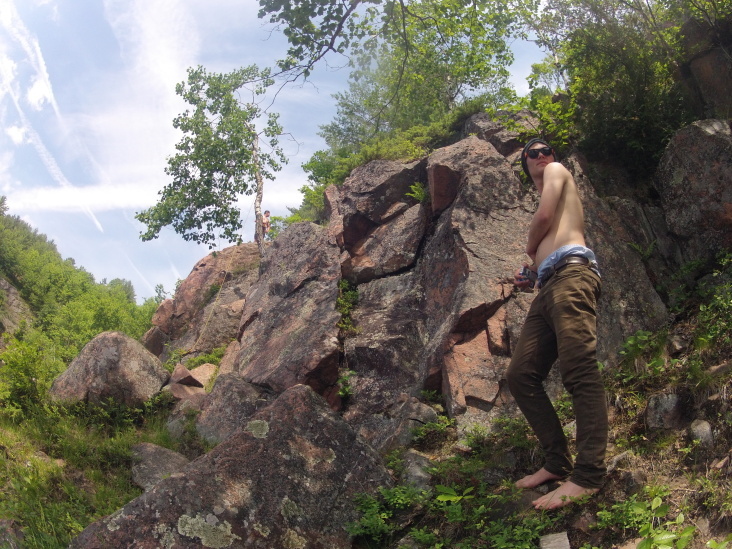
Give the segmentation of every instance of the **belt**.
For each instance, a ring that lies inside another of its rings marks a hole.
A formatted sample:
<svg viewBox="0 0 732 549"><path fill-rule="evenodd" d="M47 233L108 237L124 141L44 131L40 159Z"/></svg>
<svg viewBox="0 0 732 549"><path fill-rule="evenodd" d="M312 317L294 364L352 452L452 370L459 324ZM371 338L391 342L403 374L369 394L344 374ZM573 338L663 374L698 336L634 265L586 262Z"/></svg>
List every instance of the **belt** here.
<svg viewBox="0 0 732 549"><path fill-rule="evenodd" d="M568 256L558 261L552 266L551 266L547 272L542 278L540 282L540 287L547 283L550 278L557 272L563 268L569 265L574 264L579 264L586 265L590 263L590 260L585 257L579 256Z"/></svg>

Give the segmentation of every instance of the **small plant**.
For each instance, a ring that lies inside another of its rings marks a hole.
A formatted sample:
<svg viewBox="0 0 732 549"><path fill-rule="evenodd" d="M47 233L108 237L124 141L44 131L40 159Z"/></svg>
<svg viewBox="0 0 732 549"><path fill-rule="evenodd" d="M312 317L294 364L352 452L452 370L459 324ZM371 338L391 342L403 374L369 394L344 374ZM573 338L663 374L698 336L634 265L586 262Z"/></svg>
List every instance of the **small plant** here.
<svg viewBox="0 0 732 549"><path fill-rule="evenodd" d="M204 296L203 301L204 304L207 304L213 300L217 296L221 289L221 284L214 283L209 287Z"/></svg>
<svg viewBox="0 0 732 549"><path fill-rule="evenodd" d="M341 279L338 284L339 294L336 303L336 310L341 314L341 318L337 325L344 335L353 335L359 332L353 323L352 312L358 303L359 296L358 291L350 282L345 279Z"/></svg>
<svg viewBox="0 0 732 549"><path fill-rule="evenodd" d="M639 254L641 258L644 262L648 260L652 254L658 241L654 240L645 247L642 246L633 242L628 242L628 246Z"/></svg>
<svg viewBox="0 0 732 549"><path fill-rule="evenodd" d="M430 195L427 189L423 183L418 181L410 186L410 192L406 193L406 196L411 197L415 199L421 203L426 203L430 201Z"/></svg>
<svg viewBox="0 0 732 549"><path fill-rule="evenodd" d="M208 353L202 354L187 361L185 366L189 369L192 369L203 364L210 364L219 365L227 349L227 345L223 345L212 350Z"/></svg>
<svg viewBox="0 0 732 549"><path fill-rule="evenodd" d="M386 466L392 473L395 477L399 477L404 472L405 468L405 462L403 458L404 454L404 449L395 449L388 453L385 457L384 462Z"/></svg>
<svg viewBox="0 0 732 549"><path fill-rule="evenodd" d="M675 519L666 519L671 508L661 499L669 494L665 487L646 487L645 492L646 498L642 499L636 493L624 501L616 503L609 509L603 509L597 512L598 521L594 528L603 530L607 529L637 530L643 541L638 545L638 549L685 549L691 542L696 530L694 526L682 527L685 520L684 514L679 512Z"/></svg>
<svg viewBox="0 0 732 549"><path fill-rule="evenodd" d="M172 373L174 371L175 367L182 359L186 352L182 349L174 349L168 354L168 358L163 364L163 366L167 371Z"/></svg>
<svg viewBox="0 0 732 549"><path fill-rule="evenodd" d="M654 333L648 331L640 330L628 337L618 354L623 358L615 377L623 384L639 383L652 383L667 378L667 374L680 362L675 359L668 359L664 354L667 336L665 331Z"/></svg>
<svg viewBox="0 0 732 549"><path fill-rule="evenodd" d="M442 395L434 390L423 390L420 394L422 400L428 403L437 404L442 404L443 402Z"/></svg>
<svg viewBox="0 0 732 549"><path fill-rule="evenodd" d="M348 369L346 370L342 370L339 377L337 381L338 389L338 394L341 398L346 399L353 395L354 391L351 382L351 378L358 374L352 370Z"/></svg>
<svg viewBox="0 0 732 549"><path fill-rule="evenodd" d="M439 416L436 422L428 422L418 427L413 429L413 440L416 445L424 447L431 447L436 445L443 441L446 437L449 429L454 426L455 421L445 416Z"/></svg>
<svg viewBox="0 0 732 549"><path fill-rule="evenodd" d="M378 497L366 494L360 494L355 498L355 502L362 515L359 520L346 526L346 530L353 536L368 538L378 542L389 537L398 529L398 525L392 520L395 514L411 507L420 506L426 502L427 493L412 486L399 486L392 488L381 487L378 491Z"/></svg>

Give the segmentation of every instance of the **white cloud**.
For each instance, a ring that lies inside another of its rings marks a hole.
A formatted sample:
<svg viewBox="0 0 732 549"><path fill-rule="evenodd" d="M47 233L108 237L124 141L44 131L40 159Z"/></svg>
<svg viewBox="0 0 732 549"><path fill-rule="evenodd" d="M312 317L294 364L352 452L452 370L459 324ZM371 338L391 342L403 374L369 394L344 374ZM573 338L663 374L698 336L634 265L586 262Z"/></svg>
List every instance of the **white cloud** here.
<svg viewBox="0 0 732 549"><path fill-rule="evenodd" d="M122 186L118 185L97 185L82 187L44 187L22 188L11 192L8 198L12 204L14 210L25 212L77 212L82 211L101 212L119 209L143 209L148 207L156 201L156 192L148 185L142 184Z"/></svg>
<svg viewBox="0 0 732 549"><path fill-rule="evenodd" d="M9 136L12 142L16 145L20 145L29 143L30 141L28 137L26 129L22 127L14 125L15 126L10 126L5 129L5 133Z"/></svg>
<svg viewBox="0 0 732 549"><path fill-rule="evenodd" d="M53 93L50 86L50 82L46 78L37 77L28 90L26 96L27 101L34 110L41 111L45 104L53 102Z"/></svg>

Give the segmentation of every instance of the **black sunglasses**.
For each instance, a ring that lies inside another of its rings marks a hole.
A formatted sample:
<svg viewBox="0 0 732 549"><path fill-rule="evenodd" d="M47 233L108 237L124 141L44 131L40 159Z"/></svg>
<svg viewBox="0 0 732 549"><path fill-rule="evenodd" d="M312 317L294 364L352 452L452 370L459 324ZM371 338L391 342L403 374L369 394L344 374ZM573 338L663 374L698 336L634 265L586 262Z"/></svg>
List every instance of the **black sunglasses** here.
<svg viewBox="0 0 732 549"><path fill-rule="evenodd" d="M526 154L529 158L534 159L538 158L540 153L546 157L553 155L553 149L550 147L544 147L536 149L531 149L526 152Z"/></svg>

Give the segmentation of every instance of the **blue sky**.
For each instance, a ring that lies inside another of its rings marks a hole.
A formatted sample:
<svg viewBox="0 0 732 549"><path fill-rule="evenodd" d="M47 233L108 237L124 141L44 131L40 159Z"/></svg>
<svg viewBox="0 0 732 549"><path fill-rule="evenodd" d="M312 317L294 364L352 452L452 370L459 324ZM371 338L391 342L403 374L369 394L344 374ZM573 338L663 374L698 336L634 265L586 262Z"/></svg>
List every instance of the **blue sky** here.
<svg viewBox="0 0 732 549"><path fill-rule="evenodd" d="M142 242L138 236L143 226L133 218L136 213L155 204L158 191L169 181L163 170L180 136L172 126L172 119L186 107L175 93L175 85L186 77L186 68L203 64L208 71L224 72L248 65L270 66L287 50L284 38L257 18L257 0L0 0L0 194L6 196L10 214L19 216L54 241L61 255L92 273L96 280L122 278L132 281L139 299L154 296L157 283L172 291L177 280L187 276L197 261L209 253L208 248L187 242L168 228L154 241ZM295 139L281 141L290 161L274 182L266 183L263 206L275 215L287 215L287 206L298 207L302 199L298 190L307 180L300 166L325 145L317 135L318 126L330 122L335 112L331 95L344 87L347 72L320 67L307 85L287 88L279 94L275 108L285 129ZM525 79L532 63L541 60L541 53L534 47L524 45L515 49L514 81L519 93L525 92ZM246 197L241 201L245 225L244 241L253 239L253 198Z"/></svg>

